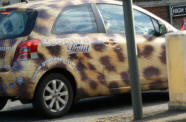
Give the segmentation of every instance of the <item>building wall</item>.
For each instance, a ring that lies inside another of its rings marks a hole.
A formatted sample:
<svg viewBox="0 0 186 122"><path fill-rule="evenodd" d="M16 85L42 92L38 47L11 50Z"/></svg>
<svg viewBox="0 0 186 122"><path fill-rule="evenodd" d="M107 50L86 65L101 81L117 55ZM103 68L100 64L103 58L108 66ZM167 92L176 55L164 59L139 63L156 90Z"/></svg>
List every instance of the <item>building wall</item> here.
<svg viewBox="0 0 186 122"><path fill-rule="evenodd" d="M186 0L134 0L134 2L135 4L144 8L148 10L153 13L162 18L168 22L171 22L171 21L170 17L171 19L170 13L171 11L169 10L169 6L181 5L185 5L186 7ZM173 20L172 23L170 23L176 27L176 28L180 29L181 27L182 21L184 17L186 17L186 16L179 16L181 17L173 17L172 20Z"/></svg>
<svg viewBox="0 0 186 122"><path fill-rule="evenodd" d="M170 21L169 16L169 7L167 6L162 6L158 7L145 7L145 9L151 12L165 20L169 22Z"/></svg>
<svg viewBox="0 0 186 122"><path fill-rule="evenodd" d="M151 12L165 20L170 23L171 23L170 19L169 10L169 6L163 6L159 7L146 7L145 9ZM172 20L173 18L172 25L173 25L178 29L182 28L181 27L182 22L184 17L186 17L186 16L181 16L179 17L173 17ZM186 6L186 3L185 4Z"/></svg>

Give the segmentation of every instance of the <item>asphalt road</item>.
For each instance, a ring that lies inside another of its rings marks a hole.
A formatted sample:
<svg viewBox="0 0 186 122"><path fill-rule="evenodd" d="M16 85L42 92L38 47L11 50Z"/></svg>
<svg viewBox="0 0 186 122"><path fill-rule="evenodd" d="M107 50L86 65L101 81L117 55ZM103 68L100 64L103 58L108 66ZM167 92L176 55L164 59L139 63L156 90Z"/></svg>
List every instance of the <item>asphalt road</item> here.
<svg viewBox="0 0 186 122"><path fill-rule="evenodd" d="M108 97L104 97L94 98L82 100L75 105L73 107L68 114L60 118L54 119L50 119L50 120L43 118L37 114L36 113L33 109L32 105L30 104L22 105L19 101L11 102L9 101L6 107L0 113L0 122L4 122L8 121L11 122L18 121L18 122L22 121L51 122L81 122L95 118L98 118L112 115L116 115L125 113L126 114L127 112L132 113L131 100L129 93L125 95L117 95ZM155 109L158 107L166 106L164 105L167 104L169 97L168 99L168 94L166 91L160 92L155 91L157 92L143 93L143 102L144 108L149 106L152 107L148 109Z"/></svg>

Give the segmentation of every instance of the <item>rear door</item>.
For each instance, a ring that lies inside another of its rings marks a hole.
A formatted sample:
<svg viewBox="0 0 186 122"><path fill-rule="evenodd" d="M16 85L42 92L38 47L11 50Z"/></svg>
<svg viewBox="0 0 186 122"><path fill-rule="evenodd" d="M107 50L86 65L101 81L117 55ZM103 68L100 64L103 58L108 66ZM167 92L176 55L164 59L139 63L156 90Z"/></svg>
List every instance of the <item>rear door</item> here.
<svg viewBox="0 0 186 122"><path fill-rule="evenodd" d="M108 94L106 89L105 91L106 86L105 79L103 72L103 66L101 62L100 61L101 56L102 58L102 53L105 52L104 47L104 41L103 43L104 38L105 38L101 32L102 30L101 31L103 25L98 26L99 22L95 16L96 16L93 10L91 5L89 4L84 4L82 5L68 6L62 10L62 11L59 15L53 27L52 33L58 36L57 40L64 41L61 43L62 49L66 49L66 51L60 56L63 58L67 58L74 64L75 64L79 72L80 76L80 80L79 85L77 87L84 90L92 96L103 94Z"/></svg>
<svg viewBox="0 0 186 122"><path fill-rule="evenodd" d="M21 41L25 41L24 40L23 38L28 35L31 32L35 22L37 14L36 12L23 10L20 9L19 11L14 9L10 10L7 9L7 11L5 10L1 11L0 9L0 72L4 72L9 70L13 59L13 56L15 52L17 46Z"/></svg>

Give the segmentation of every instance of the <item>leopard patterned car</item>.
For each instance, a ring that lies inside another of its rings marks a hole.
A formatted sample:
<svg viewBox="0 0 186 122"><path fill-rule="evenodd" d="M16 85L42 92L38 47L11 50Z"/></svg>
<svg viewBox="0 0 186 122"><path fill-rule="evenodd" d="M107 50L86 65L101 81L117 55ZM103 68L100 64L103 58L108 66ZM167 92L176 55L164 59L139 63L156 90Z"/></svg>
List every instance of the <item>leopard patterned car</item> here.
<svg viewBox="0 0 186 122"><path fill-rule="evenodd" d="M6 104L8 99L15 100L19 100L23 103L32 103L35 109L47 117L58 117L64 115L70 108L74 101L84 98L105 95L128 93L130 92L130 83L128 61L125 34L122 2L111 0L44 0L25 3L20 3L1 8L0 11L0 96L0 108L2 109ZM177 31L176 29L162 19L139 7L133 5L138 55L140 82L143 91L152 90L168 89L166 63L165 40L163 28L166 28L166 32Z"/></svg>

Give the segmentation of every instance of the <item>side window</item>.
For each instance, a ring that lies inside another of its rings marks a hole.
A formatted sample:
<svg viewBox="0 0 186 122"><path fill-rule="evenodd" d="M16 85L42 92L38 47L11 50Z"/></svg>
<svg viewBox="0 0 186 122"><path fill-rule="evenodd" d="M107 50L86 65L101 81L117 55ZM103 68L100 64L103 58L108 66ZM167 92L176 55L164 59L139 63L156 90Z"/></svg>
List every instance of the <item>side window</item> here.
<svg viewBox="0 0 186 122"><path fill-rule="evenodd" d="M106 29L108 33L123 33L125 32L124 27L124 23L123 10L122 6L117 5L105 4L97 4L97 8L98 8L103 17Z"/></svg>
<svg viewBox="0 0 186 122"><path fill-rule="evenodd" d="M94 16L92 10L89 6L75 6L67 8L61 12L56 21L53 28L52 32L56 34L61 34L78 33L96 33L97 31L97 27Z"/></svg>
<svg viewBox="0 0 186 122"><path fill-rule="evenodd" d="M123 10L122 6L111 4L97 4L97 8L98 8L103 17L106 29L108 33L125 33L124 25L124 21ZM144 34L153 35L155 32L154 27L152 23L151 17L143 13L136 10L134 10L134 17L136 33L139 34Z"/></svg>
<svg viewBox="0 0 186 122"><path fill-rule="evenodd" d="M152 35L156 34L155 33L154 27L152 22L151 17L143 13L136 10L134 10L134 17L135 25L136 33L139 34Z"/></svg>

